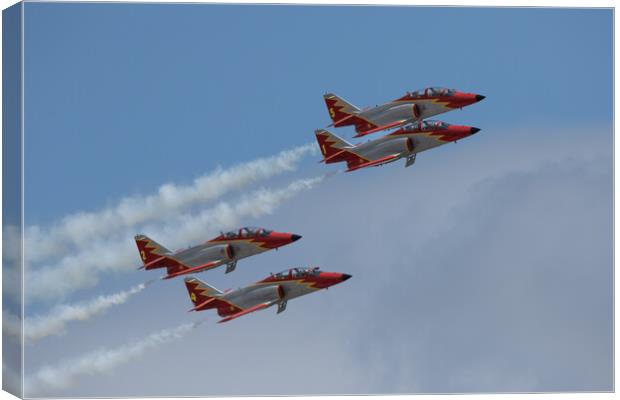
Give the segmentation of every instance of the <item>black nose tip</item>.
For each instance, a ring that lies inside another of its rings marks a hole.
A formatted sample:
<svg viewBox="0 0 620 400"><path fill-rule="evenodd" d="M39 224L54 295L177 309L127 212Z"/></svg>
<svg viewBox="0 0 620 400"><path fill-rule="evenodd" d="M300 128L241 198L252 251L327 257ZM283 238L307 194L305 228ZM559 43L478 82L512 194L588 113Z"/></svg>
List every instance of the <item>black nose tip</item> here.
<svg viewBox="0 0 620 400"><path fill-rule="evenodd" d="M473 134L474 134L480 131L480 128L475 127L471 127L470 129L470 133Z"/></svg>
<svg viewBox="0 0 620 400"><path fill-rule="evenodd" d="M342 274L342 281L345 281L351 278L352 276L353 275L346 274Z"/></svg>
<svg viewBox="0 0 620 400"><path fill-rule="evenodd" d="M293 234L291 236L291 241L294 242L302 238L302 236L301 235Z"/></svg>
<svg viewBox="0 0 620 400"><path fill-rule="evenodd" d="M486 98L486 96L480 95L476 95L476 101L478 102Z"/></svg>

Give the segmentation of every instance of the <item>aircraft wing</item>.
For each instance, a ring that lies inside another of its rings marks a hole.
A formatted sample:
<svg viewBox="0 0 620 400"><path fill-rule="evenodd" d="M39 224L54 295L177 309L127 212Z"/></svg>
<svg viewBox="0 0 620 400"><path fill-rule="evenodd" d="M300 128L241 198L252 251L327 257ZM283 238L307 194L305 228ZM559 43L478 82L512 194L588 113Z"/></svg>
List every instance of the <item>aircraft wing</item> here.
<svg viewBox="0 0 620 400"><path fill-rule="evenodd" d="M392 161L400 157L400 154L392 154L387 156L374 160L364 163L357 165L346 170L346 172L350 172L359 169L367 167L376 166Z"/></svg>
<svg viewBox="0 0 620 400"><path fill-rule="evenodd" d="M400 126L412 120L410 119L402 119L392 123L381 126L376 127L368 130L358 132L357 134L352 137L360 137L377 132L388 129Z"/></svg>
<svg viewBox="0 0 620 400"><path fill-rule="evenodd" d="M170 279L178 276L187 274L200 271L201 270L219 265L221 265L225 260L215 260L199 266L189 268L179 269L175 272L169 273L161 279Z"/></svg>
<svg viewBox="0 0 620 400"><path fill-rule="evenodd" d="M253 312L267 308L275 303L276 302L264 302L266 303L261 303L249 308L237 313L226 317L217 322L222 323L227 322L231 320Z"/></svg>

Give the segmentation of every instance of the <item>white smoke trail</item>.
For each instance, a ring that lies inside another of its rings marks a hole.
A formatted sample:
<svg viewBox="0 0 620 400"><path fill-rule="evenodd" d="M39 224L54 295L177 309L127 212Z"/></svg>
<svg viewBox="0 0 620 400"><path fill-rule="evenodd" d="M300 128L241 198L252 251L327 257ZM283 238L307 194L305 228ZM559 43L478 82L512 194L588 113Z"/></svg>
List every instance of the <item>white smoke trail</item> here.
<svg viewBox="0 0 620 400"><path fill-rule="evenodd" d="M249 217L255 218L264 215L272 214L277 207L300 192L311 189L323 180L325 176L318 177L294 181L287 186L277 190L261 189L233 204L222 202L213 208L205 210L197 215L184 215L179 218L180 228L172 224L165 226L163 231L157 234L163 237L170 237L173 245L178 246L204 239L205 229L212 231L219 229L225 230L238 227L242 219Z"/></svg>
<svg viewBox="0 0 620 400"><path fill-rule="evenodd" d="M214 200L233 190L238 190L248 185L284 172L295 170L299 161L308 154L317 152L316 145L311 143L299 147L283 151L274 156L259 159L237 165L227 169L219 167L210 173L195 179L192 185L180 186L172 184L165 184L159 188L156 194L145 196L135 196L122 199L116 206L96 212L80 212L64 217L59 224L48 229L32 226L26 228L27 261L31 263L47 258L63 254L75 248L80 249L92 246L92 241L147 221L164 220L176 213L194 205Z"/></svg>
<svg viewBox="0 0 620 400"><path fill-rule="evenodd" d="M25 285L28 294L27 301L48 300L61 297L76 290L93 286L98 283L99 274L110 271L119 272L128 272L135 271L133 263L139 263L132 232L128 231L112 239L99 241L89 248L65 257L56 264L40 268L28 274ZM284 187L276 190L260 189L235 203L223 202L196 215L190 214L180 216L170 220L160 228L153 227L146 230L149 235L168 247L176 248L204 240L219 230L237 227L248 217L257 217L271 213L281 204L302 191L309 190L322 181L324 176L297 180Z"/></svg>
<svg viewBox="0 0 620 400"><path fill-rule="evenodd" d="M79 320L83 321L103 312L113 306L126 303L130 297L144 290L151 282L147 282L135 286L125 291L105 296L100 296L84 304L60 305L55 307L49 314L42 316L27 317L24 324L24 338L28 340L36 340L49 335L58 335L63 333L66 323L70 321Z"/></svg>
<svg viewBox="0 0 620 400"><path fill-rule="evenodd" d="M24 332L23 336L25 340L34 341L50 335L59 335L63 333L67 322L78 320L83 321L103 312L113 306L126 303L130 297L142 291L154 281L150 281L135 286L127 290L107 296L100 296L86 303L70 304L64 304L54 307L51 312L45 315L36 315L32 317L26 317L23 328ZM3 332L16 337L21 337L21 320L16 316L4 309L3 316Z"/></svg>
<svg viewBox="0 0 620 400"><path fill-rule="evenodd" d="M101 349L73 359L68 359L54 366L45 366L32 376L26 377L25 388L27 396L43 396L50 390L55 390L69 387L74 384L79 377L110 372L115 368L136 359L149 350L155 349L171 341L180 339L199 326L204 320L196 322L183 324L173 329L166 329L152 334L137 342L114 349Z"/></svg>

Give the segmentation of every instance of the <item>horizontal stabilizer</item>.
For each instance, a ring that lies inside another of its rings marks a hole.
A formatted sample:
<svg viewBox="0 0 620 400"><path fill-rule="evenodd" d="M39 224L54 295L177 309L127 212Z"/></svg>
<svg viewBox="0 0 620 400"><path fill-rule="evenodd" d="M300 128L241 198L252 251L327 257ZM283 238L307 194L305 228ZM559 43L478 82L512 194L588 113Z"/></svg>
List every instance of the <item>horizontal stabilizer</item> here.
<svg viewBox="0 0 620 400"><path fill-rule="evenodd" d="M210 304L216 302L218 299L218 297L210 297L209 299L199 304L192 308L193 309L188 310L189 312L194 311L198 311L204 308Z"/></svg>
<svg viewBox="0 0 620 400"><path fill-rule="evenodd" d="M166 256L162 256L151 260L143 265L143 268L148 270L149 269L163 267L167 266L163 263L167 258Z"/></svg>

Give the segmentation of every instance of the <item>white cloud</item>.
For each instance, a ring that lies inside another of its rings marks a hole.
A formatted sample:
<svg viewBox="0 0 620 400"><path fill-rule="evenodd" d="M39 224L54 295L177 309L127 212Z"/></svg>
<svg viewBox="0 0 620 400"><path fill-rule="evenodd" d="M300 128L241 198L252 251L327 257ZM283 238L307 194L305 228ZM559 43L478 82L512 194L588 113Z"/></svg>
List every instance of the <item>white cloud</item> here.
<svg viewBox="0 0 620 400"><path fill-rule="evenodd" d="M181 342L114 370L114 375L80 379L80 384L57 392L66 396L115 396L356 393L385 393L544 390L563 388L608 388L612 369L609 308L610 237L611 156L606 147L587 143L577 149L568 138L564 144L542 138L529 152L497 151L499 145L450 147L425 154L411 170L397 165L337 176L260 222L289 227L304 236L293 251L257 257L251 268L237 270L234 276L212 273L205 279L221 289L233 282L246 283L274 268L298 265L319 265L325 270L349 272L354 278L337 287L292 301L284 314L265 311L187 337ZM123 325L135 318L135 311L157 304L157 315L146 314L140 318L145 325L158 323L161 315L174 320L185 318L189 300L177 281L146 293L118 312L76 327L63 343L78 353L103 341L124 339L97 336L113 321ZM186 244L187 238L174 239L174 224L152 229L163 244L176 241ZM169 369L168 364L180 365L193 358L218 360L199 369ZM57 351L43 350L32 356L31 366L57 358ZM505 149L515 149L523 140L515 134L512 141L497 138ZM71 345L68 340L89 335L88 342ZM141 326L131 332L151 331Z"/></svg>

